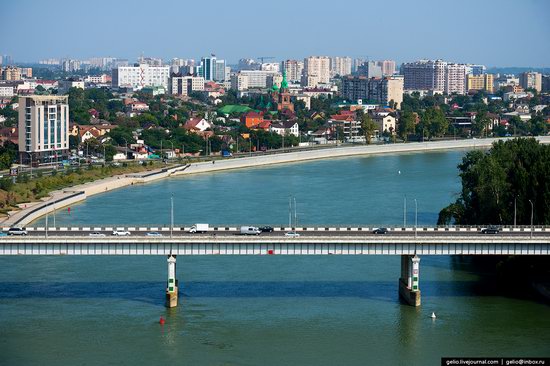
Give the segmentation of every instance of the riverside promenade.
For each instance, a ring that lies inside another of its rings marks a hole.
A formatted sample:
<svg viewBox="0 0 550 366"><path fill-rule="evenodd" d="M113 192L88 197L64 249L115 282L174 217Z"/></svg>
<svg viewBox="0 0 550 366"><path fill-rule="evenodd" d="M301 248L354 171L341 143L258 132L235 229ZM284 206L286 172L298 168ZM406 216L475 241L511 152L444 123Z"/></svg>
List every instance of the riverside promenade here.
<svg viewBox="0 0 550 366"><path fill-rule="evenodd" d="M16 226L24 226L52 211L84 200L89 196L106 192L119 188L137 184L144 184L169 177L234 169L238 169L277 164L302 162L303 161L323 159L398 153L408 153L463 149L489 148L494 141L512 139L510 138L490 138L488 139L475 139L428 142L417 142L377 145L343 146L302 151L292 151L266 155L244 156L220 160L178 165L152 171L115 176L52 192L49 197L40 202L28 203L21 210L13 212L0 224L4 227ZM550 143L550 136L536 137L540 143Z"/></svg>

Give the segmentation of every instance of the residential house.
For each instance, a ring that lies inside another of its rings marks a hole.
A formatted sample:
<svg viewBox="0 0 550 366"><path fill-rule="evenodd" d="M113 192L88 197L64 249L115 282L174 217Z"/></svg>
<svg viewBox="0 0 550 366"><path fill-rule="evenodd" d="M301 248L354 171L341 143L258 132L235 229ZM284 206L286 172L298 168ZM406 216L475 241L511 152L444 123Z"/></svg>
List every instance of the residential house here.
<svg viewBox="0 0 550 366"><path fill-rule="evenodd" d="M328 122L329 126L336 128L342 128L344 135L343 137L347 139L354 139L358 136L360 131L361 125L360 121L357 121L355 112L343 110L338 114L332 115ZM342 135L337 137L342 138Z"/></svg>
<svg viewBox="0 0 550 366"><path fill-rule="evenodd" d="M241 122L246 125L247 128L251 128L258 125L263 122L264 122L264 116L263 112L261 112L249 111L241 116Z"/></svg>
<svg viewBox="0 0 550 366"><path fill-rule="evenodd" d="M276 122L272 122L269 128L269 132L276 133L282 136L283 135L292 135L298 137L299 137L299 132L298 123L295 121L280 121Z"/></svg>
<svg viewBox="0 0 550 366"><path fill-rule="evenodd" d="M382 132L383 133L387 132L388 133L395 134L396 130L396 118L389 114L385 115L375 115L373 118L373 122L377 125L377 129L381 135Z"/></svg>
<svg viewBox="0 0 550 366"><path fill-rule="evenodd" d="M183 128L189 131L194 132L198 132L196 131L203 132L212 128L212 126L206 119L198 117L197 117L189 119L184 125Z"/></svg>

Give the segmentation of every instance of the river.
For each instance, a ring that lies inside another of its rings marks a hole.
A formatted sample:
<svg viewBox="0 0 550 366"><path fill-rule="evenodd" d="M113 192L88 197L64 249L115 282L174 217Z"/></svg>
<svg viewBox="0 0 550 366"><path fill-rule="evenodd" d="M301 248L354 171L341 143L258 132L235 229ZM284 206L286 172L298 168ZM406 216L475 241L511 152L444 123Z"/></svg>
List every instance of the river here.
<svg viewBox="0 0 550 366"><path fill-rule="evenodd" d="M180 283L180 307L165 309L166 258L162 257L0 257L0 365L148 365L169 363L195 365L438 365L442 356L547 356L550 352L550 307L536 299L506 298L496 291L491 277L474 269L466 258L442 256L422 256L420 267L420 283L423 305L418 309L399 303L397 287L401 264L398 256L246 256L178 257L178 276ZM185 225L201 221L213 224L288 224L288 196L296 196L299 225L402 225L404 202L406 198L409 225L414 222L414 198L418 205L418 224L435 224L439 210L453 200L460 187L456 167L465 151L452 151L336 159L180 177L122 189L89 198L82 203L55 213L56 225L168 225L171 194L175 200L175 223ZM157 324L161 315L167 319L164 326ZM434 321L428 317L434 311L438 316Z"/></svg>

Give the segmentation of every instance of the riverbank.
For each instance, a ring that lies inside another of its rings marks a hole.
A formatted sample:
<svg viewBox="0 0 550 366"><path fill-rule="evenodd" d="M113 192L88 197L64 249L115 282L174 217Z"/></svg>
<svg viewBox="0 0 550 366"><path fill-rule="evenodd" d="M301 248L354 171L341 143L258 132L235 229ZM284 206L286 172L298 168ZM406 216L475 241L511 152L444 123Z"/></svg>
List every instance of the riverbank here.
<svg viewBox="0 0 550 366"><path fill-rule="evenodd" d="M23 226L56 209L67 206L86 199L86 197L131 185L147 183L172 176L212 172L233 169L238 169L277 164L292 163L311 160L399 153L426 152L459 149L489 148L493 142L501 139L473 139L464 140L378 145L344 146L324 149L245 157L181 165L149 172L145 174L128 174L104 179L53 192L47 200L32 204L28 204L26 208L11 214L9 218L2 223L3 227L16 226ZM550 136L536 138L542 143L550 143Z"/></svg>

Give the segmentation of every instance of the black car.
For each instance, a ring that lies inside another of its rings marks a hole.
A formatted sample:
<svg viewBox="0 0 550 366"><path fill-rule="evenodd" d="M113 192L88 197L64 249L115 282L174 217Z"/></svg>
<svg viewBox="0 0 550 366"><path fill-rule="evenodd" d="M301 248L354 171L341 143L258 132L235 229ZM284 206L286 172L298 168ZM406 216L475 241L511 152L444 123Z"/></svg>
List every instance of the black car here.
<svg viewBox="0 0 550 366"><path fill-rule="evenodd" d="M386 228L378 228L372 231L373 234L386 234L388 233L388 229Z"/></svg>
<svg viewBox="0 0 550 366"><path fill-rule="evenodd" d="M481 231L482 234L498 234L500 231L501 230L497 227L486 227L488 228L483 228Z"/></svg>
<svg viewBox="0 0 550 366"><path fill-rule="evenodd" d="M262 232L272 232L274 231L273 227L269 226L263 226L258 229Z"/></svg>

